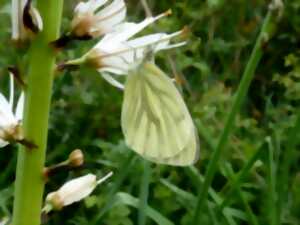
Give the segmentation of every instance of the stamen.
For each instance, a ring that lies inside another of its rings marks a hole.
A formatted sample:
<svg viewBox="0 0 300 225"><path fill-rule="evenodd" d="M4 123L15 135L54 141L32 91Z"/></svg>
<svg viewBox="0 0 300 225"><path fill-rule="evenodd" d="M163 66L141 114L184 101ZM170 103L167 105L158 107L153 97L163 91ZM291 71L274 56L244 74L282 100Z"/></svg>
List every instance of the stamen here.
<svg viewBox="0 0 300 225"><path fill-rule="evenodd" d="M108 173L106 176L105 176L99 180L97 181L97 185L100 184L109 178L113 175L113 172Z"/></svg>
<svg viewBox="0 0 300 225"><path fill-rule="evenodd" d="M164 17L169 16L172 14L172 10L170 9L160 14L155 17L149 17L145 19L145 21L148 20L152 20L151 23L153 23L160 19Z"/></svg>
<svg viewBox="0 0 300 225"><path fill-rule="evenodd" d="M167 50L175 48L181 47L187 44L187 42L185 41L183 42L182 42L175 44L168 45L167 47L163 48L163 50Z"/></svg>

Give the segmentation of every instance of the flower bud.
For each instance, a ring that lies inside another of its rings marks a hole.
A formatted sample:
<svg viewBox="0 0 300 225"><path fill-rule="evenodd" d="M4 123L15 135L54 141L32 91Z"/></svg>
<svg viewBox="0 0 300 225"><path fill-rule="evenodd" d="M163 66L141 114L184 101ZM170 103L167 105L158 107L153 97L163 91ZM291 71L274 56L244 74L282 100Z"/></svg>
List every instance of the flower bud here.
<svg viewBox="0 0 300 225"><path fill-rule="evenodd" d="M74 152L73 150L69 156L69 160L68 158L69 164L69 166L74 167L79 167L83 165L84 161L84 156L83 152L79 149L75 149Z"/></svg>
<svg viewBox="0 0 300 225"><path fill-rule="evenodd" d="M65 183L61 188L54 192L49 193L46 198L46 204L45 208L50 205L52 209L56 210L60 210L61 209L65 206L67 206L80 201L90 195L97 186L99 184L103 182L111 176L112 176L112 172L111 172L101 179L97 181L96 175L92 174L88 174L84 176L74 179Z"/></svg>

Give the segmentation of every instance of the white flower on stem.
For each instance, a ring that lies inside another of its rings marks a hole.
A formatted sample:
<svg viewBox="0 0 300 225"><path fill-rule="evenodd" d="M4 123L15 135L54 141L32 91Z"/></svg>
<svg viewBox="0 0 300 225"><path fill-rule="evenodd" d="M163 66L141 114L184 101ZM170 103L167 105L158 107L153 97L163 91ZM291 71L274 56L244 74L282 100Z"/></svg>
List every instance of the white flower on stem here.
<svg viewBox="0 0 300 225"><path fill-rule="evenodd" d="M96 175L92 174L88 174L84 176L77 178L67 182L60 188L57 191L49 193L46 198L46 204L44 208L44 211L48 212L52 210L52 209L57 210L59 210L66 206L70 205L76 202L78 202L89 196L94 190L97 186L98 185L102 183L110 177L111 177L113 173L111 172L104 177L98 180L97 179Z"/></svg>
<svg viewBox="0 0 300 225"><path fill-rule="evenodd" d="M24 138L23 137L21 129L21 124L23 112L24 104L24 93L21 94L18 101L15 112L14 111L13 109L14 105L14 86L13 75L10 74L10 95L9 100L6 99L3 94L0 93L0 147L3 147L9 144L9 142L14 141L20 141Z"/></svg>
<svg viewBox="0 0 300 225"><path fill-rule="evenodd" d="M148 49L150 48L154 53L160 51L181 46L186 44L186 42L182 42L175 44L171 44L170 42L172 38L179 36L186 32L186 29L171 34L161 33L156 33L137 38L130 39L145 28L159 19L170 14L172 12L168 11L155 17L150 17L139 23L124 23L119 25L114 32L106 35L87 53L79 59L69 61L65 65L74 65L82 63L86 63L95 67L109 83L121 89L122 89L124 85L119 82L108 73L111 73L117 75L126 75L133 67L137 66L142 59L144 59Z"/></svg>
<svg viewBox="0 0 300 225"><path fill-rule="evenodd" d="M11 14L12 24L12 39L16 41L22 40L23 41L29 38L30 34L29 30L32 32L36 33L42 30L43 28L43 24L42 19L39 13L36 8L34 8L31 4L31 0L12 0Z"/></svg>
<svg viewBox="0 0 300 225"><path fill-rule="evenodd" d="M95 38L113 31L114 27L124 21L126 16L126 8L124 0L113 0L108 6L104 7L108 0L90 0L87 2L81 2L77 5L75 9L75 13L74 17L72 21L72 35L78 38L84 38L88 37ZM100 10L98 9L103 8Z"/></svg>

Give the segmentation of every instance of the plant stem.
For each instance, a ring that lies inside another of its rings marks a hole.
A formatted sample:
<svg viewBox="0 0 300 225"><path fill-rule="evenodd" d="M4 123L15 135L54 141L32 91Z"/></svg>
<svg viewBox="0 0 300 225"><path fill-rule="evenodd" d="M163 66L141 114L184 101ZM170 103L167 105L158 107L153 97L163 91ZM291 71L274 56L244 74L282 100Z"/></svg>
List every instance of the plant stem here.
<svg viewBox="0 0 300 225"><path fill-rule="evenodd" d="M138 223L140 225L145 225L146 223L146 209L148 205L149 186L151 174L151 167L149 162L145 160L144 159L143 165L144 163L144 171L143 176L141 181L140 190L140 202L139 206Z"/></svg>
<svg viewBox="0 0 300 225"><path fill-rule="evenodd" d="M26 95L23 126L25 139L31 141L39 147L30 150L23 146L19 149L15 187L15 194L13 216L13 225L39 225L41 213L42 199L44 188L44 181L42 176L42 172L45 161L48 127L48 122L51 98L51 93L55 62L55 52L49 47L49 43L58 37L63 5L63 0L50 0L52 1L39 0L37 4L38 9L43 19L44 28L42 32L35 38L29 51L29 73L27 78Z"/></svg>
<svg viewBox="0 0 300 225"><path fill-rule="evenodd" d="M206 172L205 179L204 183L199 192L198 197L197 204L193 220L193 224L199 224L202 209L207 197L207 193L217 169L217 164L222 151L226 148L230 134L232 131L235 123L234 122L243 101L248 91L251 82L254 76L254 73L261 58L263 54L263 44L267 42L270 37L273 33L274 23L274 18L275 16L272 10L269 10L264 20L262 28L260 33L257 39L253 50L250 57L243 75L234 100L232 108L227 118L225 126L217 145L215 150L212 154L212 156Z"/></svg>

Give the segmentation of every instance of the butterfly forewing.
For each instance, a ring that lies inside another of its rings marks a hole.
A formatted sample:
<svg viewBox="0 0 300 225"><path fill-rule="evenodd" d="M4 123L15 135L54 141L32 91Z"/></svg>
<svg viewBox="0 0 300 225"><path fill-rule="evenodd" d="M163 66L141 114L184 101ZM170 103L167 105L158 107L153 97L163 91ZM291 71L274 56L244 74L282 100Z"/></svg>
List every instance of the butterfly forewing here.
<svg viewBox="0 0 300 225"><path fill-rule="evenodd" d="M135 151L149 160L167 164L180 165L192 164L196 158L197 152L197 135L195 131L193 122L186 106L180 94L170 78L165 75L156 65L150 62L144 62L134 71L129 75L126 82L122 112L122 127L125 137L126 143Z"/></svg>

